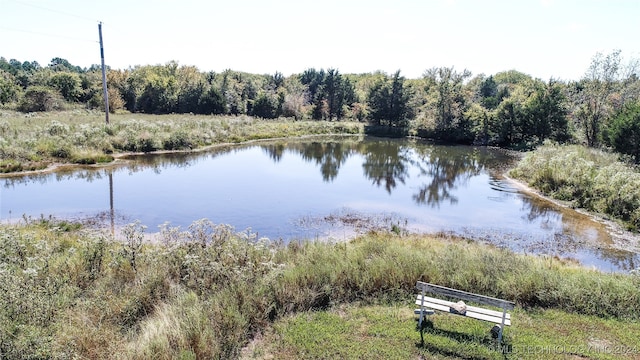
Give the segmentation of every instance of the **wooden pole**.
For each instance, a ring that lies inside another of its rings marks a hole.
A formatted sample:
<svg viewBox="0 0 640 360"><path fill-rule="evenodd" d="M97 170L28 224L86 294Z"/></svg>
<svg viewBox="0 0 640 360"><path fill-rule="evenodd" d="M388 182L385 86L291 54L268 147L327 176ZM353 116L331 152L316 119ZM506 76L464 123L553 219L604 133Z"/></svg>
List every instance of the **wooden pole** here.
<svg viewBox="0 0 640 360"><path fill-rule="evenodd" d="M102 24L100 21L98 25L99 31L100 48L101 56L102 74L103 90L103 94L105 105L105 116L106 124L109 125L109 108L108 95L106 77L105 67L104 54L103 46L102 29Z"/></svg>

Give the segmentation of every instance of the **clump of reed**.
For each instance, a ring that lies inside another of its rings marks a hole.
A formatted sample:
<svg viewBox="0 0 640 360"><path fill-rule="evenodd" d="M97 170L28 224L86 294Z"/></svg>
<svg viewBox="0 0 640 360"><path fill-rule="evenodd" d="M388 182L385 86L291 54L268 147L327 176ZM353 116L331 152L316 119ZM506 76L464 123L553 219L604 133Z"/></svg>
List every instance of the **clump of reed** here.
<svg viewBox="0 0 640 360"><path fill-rule="evenodd" d="M574 206L605 215L624 222L629 229L636 230L640 229L640 174L634 166L620 161L617 155L601 150L575 145L562 145L546 144L536 150L527 154L515 169L511 170L511 175L526 182L531 186L555 198L571 202Z"/></svg>

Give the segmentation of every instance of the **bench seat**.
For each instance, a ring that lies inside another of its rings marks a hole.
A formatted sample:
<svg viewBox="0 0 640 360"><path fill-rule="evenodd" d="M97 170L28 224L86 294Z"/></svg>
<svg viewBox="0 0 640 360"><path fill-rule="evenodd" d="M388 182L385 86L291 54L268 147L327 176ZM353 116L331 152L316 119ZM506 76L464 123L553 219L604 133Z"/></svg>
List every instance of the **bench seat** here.
<svg viewBox="0 0 640 360"><path fill-rule="evenodd" d="M501 312L467 305L465 315L459 314L458 315L466 316L475 319L488 321L500 324L502 323L502 319L503 313ZM418 294L416 298L415 305L423 305L429 308L445 312L450 312L450 307L456 303L454 302L424 296L424 303L422 302L423 296ZM511 315L507 312L504 325L511 326ZM413 312L420 315L420 309L417 309Z"/></svg>

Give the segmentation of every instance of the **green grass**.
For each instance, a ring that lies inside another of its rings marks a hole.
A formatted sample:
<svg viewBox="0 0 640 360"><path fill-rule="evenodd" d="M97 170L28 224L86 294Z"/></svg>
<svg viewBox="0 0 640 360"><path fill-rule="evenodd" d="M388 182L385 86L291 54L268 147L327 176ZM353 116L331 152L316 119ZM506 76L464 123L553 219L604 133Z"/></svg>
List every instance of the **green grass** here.
<svg viewBox="0 0 640 360"><path fill-rule="evenodd" d="M273 329L272 345L276 351L293 356L359 358L375 351L402 359L406 353L437 357L491 358L486 323L462 318L434 317L434 328L424 348L415 345L418 338L412 312L415 281L421 280L517 302L513 326L505 332L512 345L556 345L560 333L569 343L598 334L595 343L630 345L631 340L639 337L640 276L602 273L549 258L527 256L455 238L428 236L399 236L393 233L371 233L346 243L293 242L285 246L256 238L254 234L201 220L184 229L164 227L153 241L144 237L144 227L137 223L125 226L114 241L110 235L63 221L27 218L20 224L0 225L0 358L183 359L204 358L238 358L243 348L259 333ZM305 325L317 327L304 332Z"/></svg>
<svg viewBox="0 0 640 360"><path fill-rule="evenodd" d="M637 359L640 355L640 346L637 341L640 325L637 321L625 321L574 314L553 310L525 311L517 308L512 314L513 324L505 329L504 345L500 345L490 336L491 323L440 313L431 316L422 344L416 326L416 318L410 304L400 303L386 306L375 305L359 306L354 304L335 307L329 310L299 313L280 319L260 337L245 348L242 359L409 359L413 358L438 359L458 359L462 358L485 359L539 359L543 358L564 359L586 358L599 359Z"/></svg>
<svg viewBox="0 0 640 360"><path fill-rule="evenodd" d="M599 150L576 145L557 145L547 144L524 156L523 160L509 173L513 176L526 182L531 186L554 198L568 202L574 206L604 215L622 222L630 229L637 231L640 227L640 174L634 166L618 161L618 155Z"/></svg>
<svg viewBox="0 0 640 360"><path fill-rule="evenodd" d="M365 125L355 122L299 121L288 119L265 120L242 116L210 116L182 114L176 115L116 114L110 115L110 125L105 124L104 113L83 110L71 110L62 112L32 113L25 114L11 111L0 111L0 172L9 172L42 169L54 163L73 164L92 164L110 162L119 154L132 152L143 153L162 151L188 151L224 143L236 143L254 140L309 135L344 134L363 134Z"/></svg>

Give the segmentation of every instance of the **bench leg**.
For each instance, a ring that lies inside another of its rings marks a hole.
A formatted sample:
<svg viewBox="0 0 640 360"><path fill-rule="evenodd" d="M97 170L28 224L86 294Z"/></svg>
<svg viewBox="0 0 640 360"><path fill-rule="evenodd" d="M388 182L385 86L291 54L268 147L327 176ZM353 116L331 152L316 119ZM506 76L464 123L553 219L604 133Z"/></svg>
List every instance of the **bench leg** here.
<svg viewBox="0 0 640 360"><path fill-rule="evenodd" d="M418 325L421 331L422 331L422 324L424 317L424 301L425 291L426 290L422 289L421 294L422 295L421 302L420 315L419 319L419 323Z"/></svg>
<svg viewBox="0 0 640 360"><path fill-rule="evenodd" d="M421 292L422 296L421 301L421 308L419 322L418 326L419 326L421 342L421 346L424 346L424 339L423 335L424 329L423 323L425 314L424 313L424 302L425 292L424 287Z"/></svg>
<svg viewBox="0 0 640 360"><path fill-rule="evenodd" d="M506 316L506 308L503 308L503 312L502 321L500 329L498 336L498 342L501 346L502 344L503 330L505 326Z"/></svg>

